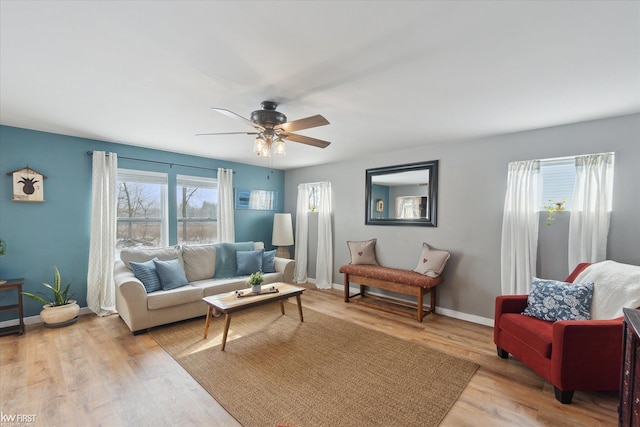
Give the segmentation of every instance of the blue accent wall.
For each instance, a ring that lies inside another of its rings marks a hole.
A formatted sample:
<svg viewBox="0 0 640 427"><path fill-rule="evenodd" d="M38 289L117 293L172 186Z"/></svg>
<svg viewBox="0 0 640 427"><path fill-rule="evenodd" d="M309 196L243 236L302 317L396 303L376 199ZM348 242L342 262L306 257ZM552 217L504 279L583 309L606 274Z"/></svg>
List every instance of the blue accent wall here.
<svg viewBox="0 0 640 427"><path fill-rule="evenodd" d="M217 167L230 168L236 171L233 178L234 188L270 190L279 192L277 211L239 210L235 212L235 227L236 241L263 241L267 249L272 247L271 237L274 212L283 212L284 202L284 171L261 167L126 145L4 126L0 126L0 237L7 242L7 254L0 257L0 278L25 278L24 291L39 292L43 290L41 282L53 282L53 265L57 266L61 273L63 284L73 281L74 297L82 308L86 306L86 285L90 232L91 186L91 157L86 152L96 150L116 153L120 156L173 163L173 166L119 158L118 167L168 173L169 191L175 193L176 174L217 177ZM44 182L44 203L28 202L12 202L12 180L6 173L28 166L49 177ZM175 220L177 207L170 202L169 235L170 244L176 244L177 234ZM39 314L42 305L28 298L24 298L25 317ZM0 306L15 300L15 293L0 291ZM17 312L0 312L0 321L17 318ZM179 166L175 164L215 169L208 170ZM247 155L251 155L249 144Z"/></svg>
<svg viewBox="0 0 640 427"><path fill-rule="evenodd" d="M371 206L369 207L372 217L377 218L389 218L389 187L373 184L372 189ZM383 212L376 212L376 202L379 198L383 200Z"/></svg>

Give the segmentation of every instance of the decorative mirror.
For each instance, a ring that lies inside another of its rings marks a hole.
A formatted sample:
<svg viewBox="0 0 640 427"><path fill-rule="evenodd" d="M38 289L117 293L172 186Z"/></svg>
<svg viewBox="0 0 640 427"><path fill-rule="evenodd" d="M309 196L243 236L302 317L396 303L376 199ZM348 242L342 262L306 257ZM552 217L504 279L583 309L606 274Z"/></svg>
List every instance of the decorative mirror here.
<svg viewBox="0 0 640 427"><path fill-rule="evenodd" d="M365 225L414 225L435 227L437 214L437 196L438 160L370 169L366 169L366 188Z"/></svg>

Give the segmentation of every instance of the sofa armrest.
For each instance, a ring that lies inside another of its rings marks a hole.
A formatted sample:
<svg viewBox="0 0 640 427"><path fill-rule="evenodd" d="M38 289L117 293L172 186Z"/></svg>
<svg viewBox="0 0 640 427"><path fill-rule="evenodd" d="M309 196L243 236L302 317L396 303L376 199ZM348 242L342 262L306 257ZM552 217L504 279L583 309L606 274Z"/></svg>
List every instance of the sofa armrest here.
<svg viewBox="0 0 640 427"><path fill-rule="evenodd" d="M137 322L137 317L144 316L147 311L147 293L141 281L135 277L134 273L126 267L122 261L118 260L114 266L114 279L116 290L116 308L120 316L133 331Z"/></svg>
<svg viewBox="0 0 640 427"><path fill-rule="evenodd" d="M293 283L293 277L295 266L295 260L283 258L275 257L275 271L283 273L283 281L287 283Z"/></svg>
<svg viewBox="0 0 640 427"><path fill-rule="evenodd" d="M558 385L562 390L618 390L622 356L622 317L614 319L604 320L556 321L553 325L553 345L551 361L551 382ZM589 384L598 384L595 388Z"/></svg>

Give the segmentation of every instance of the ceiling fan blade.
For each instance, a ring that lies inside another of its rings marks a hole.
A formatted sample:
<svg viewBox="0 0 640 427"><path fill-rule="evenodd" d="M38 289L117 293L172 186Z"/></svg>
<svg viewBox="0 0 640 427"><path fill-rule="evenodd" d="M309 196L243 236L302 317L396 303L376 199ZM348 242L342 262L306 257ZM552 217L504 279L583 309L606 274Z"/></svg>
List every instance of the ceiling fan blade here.
<svg viewBox="0 0 640 427"><path fill-rule="evenodd" d="M288 140L313 146L320 148L326 148L331 143L326 141L325 141L314 138L296 134L281 134L281 136Z"/></svg>
<svg viewBox="0 0 640 427"><path fill-rule="evenodd" d="M201 136L220 135L232 135L236 134L251 135L257 135L260 133L258 132L223 132L219 133L203 133L195 134L195 136Z"/></svg>
<svg viewBox="0 0 640 427"><path fill-rule="evenodd" d="M222 114L228 117L242 121L246 124L259 130L264 131L265 128L252 121L226 109L217 108L213 108L211 109Z"/></svg>
<svg viewBox="0 0 640 427"><path fill-rule="evenodd" d="M305 118L284 123L275 127L276 130L281 130L284 132L292 132L300 130L305 129L321 126L329 124L329 121L321 115L316 115Z"/></svg>

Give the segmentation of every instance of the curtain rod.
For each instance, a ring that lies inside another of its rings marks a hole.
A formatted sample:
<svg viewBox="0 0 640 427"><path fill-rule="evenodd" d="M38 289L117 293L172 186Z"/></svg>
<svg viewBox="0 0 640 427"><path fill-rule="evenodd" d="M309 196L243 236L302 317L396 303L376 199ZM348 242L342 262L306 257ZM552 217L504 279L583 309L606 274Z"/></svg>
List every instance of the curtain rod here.
<svg viewBox="0 0 640 427"><path fill-rule="evenodd" d="M177 166L184 167L201 169L213 171L217 172L217 169L205 167L188 165L183 164L160 161L144 159L135 158L122 156L118 155L118 159L124 159L137 161L148 162L152 163L169 165L171 169L174 165ZM92 156L93 151L87 151L87 155ZM110 153L106 153L107 157ZM232 172L235 174L235 171Z"/></svg>

